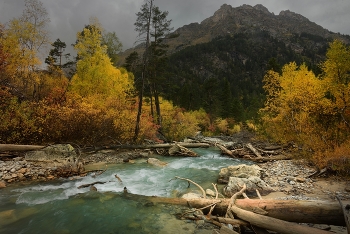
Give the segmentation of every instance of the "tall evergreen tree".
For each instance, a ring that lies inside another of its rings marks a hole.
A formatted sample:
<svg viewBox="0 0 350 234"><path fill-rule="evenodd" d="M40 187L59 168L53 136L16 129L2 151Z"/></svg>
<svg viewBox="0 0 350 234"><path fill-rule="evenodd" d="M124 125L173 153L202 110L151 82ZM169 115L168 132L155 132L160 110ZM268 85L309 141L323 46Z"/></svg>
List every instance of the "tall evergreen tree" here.
<svg viewBox="0 0 350 234"><path fill-rule="evenodd" d="M70 61L69 62L70 53L64 54L63 54L66 47L66 43L61 41L60 39L57 39L54 43L50 44L54 47L49 51L49 56L45 59L45 63L49 65L49 71L52 72L56 72L60 73L62 72L62 68L65 68L69 66L74 62ZM65 58L64 62L62 57L63 57Z"/></svg>
<svg viewBox="0 0 350 234"><path fill-rule="evenodd" d="M146 79L147 67L149 60L150 35L152 15L153 0L149 0L144 4L143 4L140 10L137 14L137 19L135 23L135 31L139 32L139 37L143 36L145 43L145 51L143 55L142 61L141 78L141 83L139 93L139 97L138 110L135 129L134 138L133 140L136 141L140 130L140 122L141 118L143 101L145 81Z"/></svg>
<svg viewBox="0 0 350 234"><path fill-rule="evenodd" d="M160 93L159 88L159 84L163 80L163 76L165 72L166 64L166 50L168 46L165 42L164 44L165 37L172 29L170 26L172 21L167 19L168 11L162 12L159 8L155 6L152 10L153 17L152 18L152 29L151 36L152 38L151 47L150 70L150 75L149 80L150 84L151 96L154 96L156 111L156 120L158 125L162 127L162 121L160 105L159 98Z"/></svg>

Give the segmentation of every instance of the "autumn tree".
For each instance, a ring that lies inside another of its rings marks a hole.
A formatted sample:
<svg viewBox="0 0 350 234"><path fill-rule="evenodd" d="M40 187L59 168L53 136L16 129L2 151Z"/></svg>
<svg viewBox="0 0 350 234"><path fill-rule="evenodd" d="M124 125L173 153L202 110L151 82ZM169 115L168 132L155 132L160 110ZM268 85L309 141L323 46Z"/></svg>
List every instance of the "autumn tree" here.
<svg viewBox="0 0 350 234"><path fill-rule="evenodd" d="M324 103L325 109L324 111L335 116L339 120L338 124L342 125L350 131L350 115L349 111L350 97L350 47L344 44L338 40L336 40L330 44L330 47L326 55L327 59L322 65L323 73L323 87L326 94L326 98Z"/></svg>
<svg viewBox="0 0 350 234"><path fill-rule="evenodd" d="M4 51L8 55L7 62L8 85L16 95L24 99L32 98L36 99L38 95L38 84L40 80L36 72L41 63L40 58L40 49L46 46L49 42L48 32L45 28L50 21L48 14L42 3L37 0L25 0L25 8L21 17L15 18L8 23L8 28L4 31L4 35L1 39L1 43Z"/></svg>
<svg viewBox="0 0 350 234"><path fill-rule="evenodd" d="M101 31L104 30L96 18L92 18L90 21L89 28L85 27L83 31L77 34L77 42L74 47L77 52L79 59L77 63L77 72L73 77L71 90L77 93L83 97L87 97L97 95L101 97L108 97L113 96L121 98L127 94L126 90L132 89L133 85L128 74L114 67L107 53L107 47L101 43L102 39Z"/></svg>
<svg viewBox="0 0 350 234"><path fill-rule="evenodd" d="M275 72L271 70L267 72L264 78L264 88L267 93L267 97L265 107L259 111L262 115L263 130L268 136L277 141L286 142L294 142L303 148L309 157L313 159L317 165L321 167L328 166L336 170L347 171L346 167L350 166L350 156L348 152L350 141L350 112L349 108L350 98L350 48L337 40L329 44L331 45L327 52L326 61L322 63L321 67L323 71L322 76L316 77L305 65L297 66L294 62L284 66L281 74Z"/></svg>
<svg viewBox="0 0 350 234"><path fill-rule="evenodd" d="M262 112L266 131L275 139L279 139L284 142L295 141L301 144L309 144L310 147L314 139L312 139L314 132L314 121L312 117L315 112L317 106L323 95L320 91L320 81L304 64L299 67L293 62L283 67L281 75L273 71L269 71L264 78L265 83L264 88L267 92L267 99L265 104L265 108L260 111Z"/></svg>

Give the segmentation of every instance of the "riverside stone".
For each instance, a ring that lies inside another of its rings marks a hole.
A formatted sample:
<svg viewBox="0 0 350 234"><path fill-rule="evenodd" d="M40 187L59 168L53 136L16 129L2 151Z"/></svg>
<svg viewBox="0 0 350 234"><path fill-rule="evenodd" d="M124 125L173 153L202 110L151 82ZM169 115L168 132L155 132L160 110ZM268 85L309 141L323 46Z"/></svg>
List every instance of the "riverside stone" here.
<svg viewBox="0 0 350 234"><path fill-rule="evenodd" d="M7 175L3 176L3 179L6 180L11 180L12 178L12 176L10 175Z"/></svg>
<svg viewBox="0 0 350 234"><path fill-rule="evenodd" d="M18 170L17 173L22 173L23 174L28 170L26 168L22 168Z"/></svg>
<svg viewBox="0 0 350 234"><path fill-rule="evenodd" d="M163 162L155 158L149 158L147 161L147 163L157 166L158 166L162 167L167 165L167 163L165 162Z"/></svg>
<svg viewBox="0 0 350 234"><path fill-rule="evenodd" d="M0 188L5 188L6 186L6 185L5 181L0 181Z"/></svg>
<svg viewBox="0 0 350 234"><path fill-rule="evenodd" d="M256 176L257 177L262 178L264 174L264 170L260 167L257 165L252 165L240 164L242 165L231 166L224 168L221 169L219 175L219 179L225 180L229 180L230 177L244 178L248 178L252 176Z"/></svg>
<svg viewBox="0 0 350 234"><path fill-rule="evenodd" d="M225 187L223 191L226 196L230 197L234 194L241 190L243 185L246 184L247 190L246 188L246 193L250 195L251 196L257 196L256 192L256 188L262 195L266 195L275 190L271 187L264 181L260 178L256 176L251 176L247 178L231 177L229 178L229 182L227 186Z"/></svg>
<svg viewBox="0 0 350 234"><path fill-rule="evenodd" d="M55 161L64 163L69 162L74 162L75 159L77 155L73 147L69 144L57 144L55 145L49 146L43 149L35 151L27 152L25 156L26 161L27 160L36 161L42 161L46 162L49 161Z"/></svg>
<svg viewBox="0 0 350 234"><path fill-rule="evenodd" d="M196 199L201 198L201 195L196 193L187 193L183 195L182 198L189 200L190 199Z"/></svg>
<svg viewBox="0 0 350 234"><path fill-rule="evenodd" d="M216 194L213 190L209 189L206 189L205 193L206 191L206 195L214 197L216 196Z"/></svg>

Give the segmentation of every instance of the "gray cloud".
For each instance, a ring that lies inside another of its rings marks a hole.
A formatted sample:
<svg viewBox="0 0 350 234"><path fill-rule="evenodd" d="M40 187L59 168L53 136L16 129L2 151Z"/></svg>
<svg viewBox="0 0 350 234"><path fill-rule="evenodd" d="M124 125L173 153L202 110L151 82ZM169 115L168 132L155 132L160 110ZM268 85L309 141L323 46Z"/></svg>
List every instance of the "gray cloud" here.
<svg viewBox="0 0 350 234"><path fill-rule="evenodd" d="M283 10L290 10L306 17L312 21L331 31L350 35L350 1L346 0L292 0L294 1L286 0L218 0L214 1L210 0L155 0L155 4L161 8L159 9L169 11L169 19L173 20L172 25L175 29L189 23L196 22L200 22L209 17L225 3L236 7L246 4L253 5L262 4L276 14ZM102 0L98 1L94 0L42 0L43 3L49 14L51 21L50 25L48 29L51 33L52 42L58 38L64 41L69 45L75 42L77 32L81 31L85 25L89 23L89 18L93 16L98 18L103 26L108 31L115 31L122 42L125 49L132 47L137 38L137 34L134 30L134 23L136 19L136 14L139 10L144 0ZM4 24L13 18L20 16L24 8L24 0L0 0L0 22Z"/></svg>

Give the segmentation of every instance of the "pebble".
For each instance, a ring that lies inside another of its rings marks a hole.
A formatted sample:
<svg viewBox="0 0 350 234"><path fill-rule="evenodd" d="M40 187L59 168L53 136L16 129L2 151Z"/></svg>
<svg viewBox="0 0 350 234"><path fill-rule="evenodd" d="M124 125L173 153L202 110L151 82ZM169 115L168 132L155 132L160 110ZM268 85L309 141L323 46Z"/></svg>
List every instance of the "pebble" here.
<svg viewBox="0 0 350 234"><path fill-rule="evenodd" d="M28 180L35 180L39 178L44 178L48 180L52 179L56 177L54 172L56 171L57 167L44 167L39 164L35 164L34 162L29 162L20 157L17 157L10 161L4 161L0 160L0 180L1 184L0 188L6 187L6 183L11 183L19 181Z"/></svg>
<svg viewBox="0 0 350 234"><path fill-rule="evenodd" d="M307 177L315 172L314 169L297 162L290 160L280 160L276 161L259 164L260 167L265 170L265 174L269 176L263 178L263 180L277 191L281 191L288 195L292 195L293 199L306 200L309 198L303 196L303 194L312 194L315 187L313 184L315 182L310 178ZM333 199L336 194L343 199L350 199L350 187L346 187L343 192L332 192L325 190L323 192Z"/></svg>

